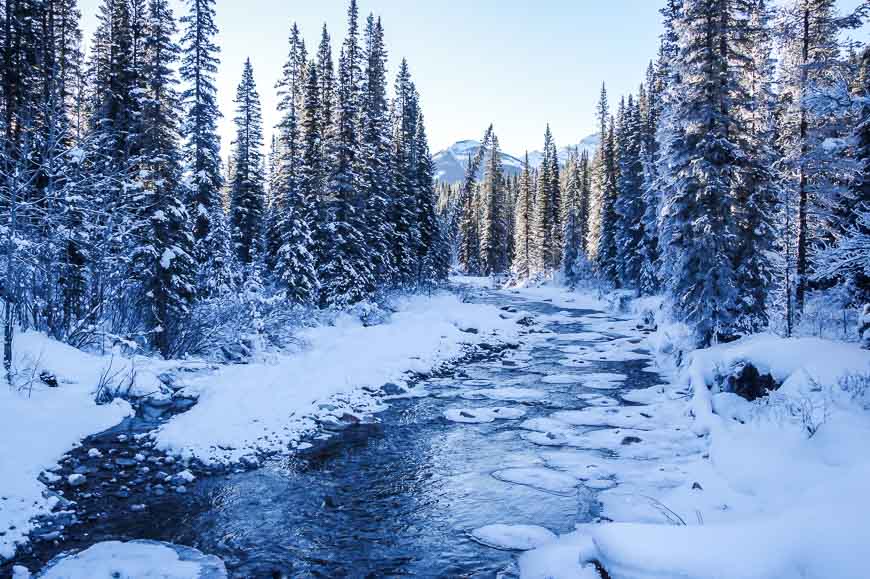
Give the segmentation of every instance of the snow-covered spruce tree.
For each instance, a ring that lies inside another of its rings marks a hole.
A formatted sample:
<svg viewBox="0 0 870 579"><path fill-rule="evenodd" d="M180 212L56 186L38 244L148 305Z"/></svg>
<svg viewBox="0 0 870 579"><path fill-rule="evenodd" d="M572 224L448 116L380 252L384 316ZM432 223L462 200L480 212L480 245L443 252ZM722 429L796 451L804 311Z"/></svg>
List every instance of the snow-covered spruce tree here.
<svg viewBox="0 0 870 579"><path fill-rule="evenodd" d="M506 240L506 252L509 270L514 251L514 217L518 185L518 175L505 175L505 181L506 185L505 202Z"/></svg>
<svg viewBox="0 0 870 579"><path fill-rule="evenodd" d="M178 130L181 111L175 68L180 50L173 40L177 27L167 0L149 0L147 33L143 56L143 76L145 91L142 100L142 127L140 171L141 188L134 199L137 215L133 231L132 271L139 289L137 300L147 333L160 353L167 357L175 353L176 340L194 294L195 267L192 255L194 241L189 229L189 220L184 201L180 141Z"/></svg>
<svg viewBox="0 0 870 579"><path fill-rule="evenodd" d="M236 137L233 143L233 161L235 170L231 187L231 212L233 239L240 265L247 267L252 264L254 253L260 254L265 198L265 187L261 106L253 75L253 69L249 58L244 65L242 79L238 87L235 101L237 109L235 119Z"/></svg>
<svg viewBox="0 0 870 579"><path fill-rule="evenodd" d="M557 246L561 239L561 230L559 226L558 205L559 189L558 160L555 147L549 125L546 127L542 161L538 172L533 227L533 254L531 270L533 275L548 274L562 265L557 261L562 251Z"/></svg>
<svg viewBox="0 0 870 579"><path fill-rule="evenodd" d="M92 82L89 105L91 110L88 132L84 145L86 170L89 175L88 195L94 208L90 258L92 300L88 305L96 317L106 320L109 332L124 333L133 330L134 304L129 303L133 296L126 292L132 277L130 256L135 246L130 234L135 228L136 207L133 200L140 194L141 182L138 178L142 135L142 111L144 94L142 46L146 24L143 2L106 2L102 5L99 24L94 36L89 72Z"/></svg>
<svg viewBox="0 0 870 579"><path fill-rule="evenodd" d="M579 178L579 188L578 201L577 234L579 238L581 257L588 262L590 255L588 242L589 236L589 229L590 215L592 199L592 170L588 152L585 150L581 152L578 162Z"/></svg>
<svg viewBox="0 0 870 579"><path fill-rule="evenodd" d="M669 243L667 238L671 231L664 223L668 218L664 210L664 201L665 193L672 184L672 171L669 162L671 158L685 148L684 143L683 125L677 116L681 110L680 101L683 96L681 69L677 65L680 50L677 26L682 15L684 0L667 0L664 7L659 10L662 15L664 31L661 36L659 51L655 67L655 73L657 85L658 115L654 129L655 133L654 181L649 185L647 197L653 196L656 201L657 260L655 268L656 291L662 293L664 276L663 250Z"/></svg>
<svg viewBox="0 0 870 579"><path fill-rule="evenodd" d="M414 264L418 241L416 197L415 152L414 145L418 112L418 103L416 89L413 85L407 63L403 58L396 78L392 108L392 120L393 186L391 198L392 261L394 268L394 286L405 286L412 282L415 276Z"/></svg>
<svg viewBox="0 0 870 579"><path fill-rule="evenodd" d="M381 20L368 15L363 44L363 59L365 67L363 74L360 109L361 157L360 185L365 202L366 236L372 273L378 286L387 284L393 277L391 244L392 234L390 215L391 165L389 110L387 99L386 54Z"/></svg>
<svg viewBox="0 0 870 579"><path fill-rule="evenodd" d="M485 132L482 140L474 155L469 155L463 182L459 188L454 216L456 223L454 228L457 232L458 240L457 261L462 270L470 275L480 275L479 222L477 198L478 194L477 178L488 146L492 137L493 128L491 124Z"/></svg>
<svg viewBox="0 0 870 579"><path fill-rule="evenodd" d="M274 224L278 247L275 257L274 275L288 300L294 304L311 304L315 299L319 286L313 249L312 222L317 215L316 206L308 203L302 189L300 160L302 153L299 112L304 90L305 50L296 24L291 27L288 58L283 70L282 79L278 82L280 122L277 127L276 160L273 167L274 177L273 201L281 207Z"/></svg>
<svg viewBox="0 0 870 579"><path fill-rule="evenodd" d="M467 164L465 183L460 192L457 211L459 244L458 253L458 264L467 275L480 275L480 241L477 208L475 201L477 190L476 176L471 172L476 173L477 169L470 157Z"/></svg>
<svg viewBox="0 0 870 579"><path fill-rule="evenodd" d="M493 134L490 145L485 167L484 179L481 191L482 206L480 232L480 253L481 273L486 276L503 273L508 269L505 193L505 183L500 151L497 137Z"/></svg>
<svg viewBox="0 0 870 579"><path fill-rule="evenodd" d="M436 213L436 197L434 185L434 170L428 144L422 112L418 112L415 140L417 212L417 221L419 233L419 244L417 248L417 287L421 288L437 281L445 281L449 268L449 248Z"/></svg>
<svg viewBox="0 0 870 579"><path fill-rule="evenodd" d="M754 192L754 184L749 181L757 170L749 154L749 131L744 121L751 105L744 84L749 41L747 9L737 0L692 0L683 3L683 11L676 25L681 49L674 65L679 69L681 97L668 121L680 123L672 133L680 136L668 146L666 164L671 168L663 209L667 243L663 256L666 287L680 316L694 327L699 344L709 344L731 338L741 331L737 303L740 298L735 262L736 252L753 242L740 239L734 215Z"/></svg>
<svg viewBox="0 0 870 579"><path fill-rule="evenodd" d="M330 239L329 248L318 271L318 277L321 281L321 305L344 307L362 300L374 289L374 281L367 255L367 250L363 234L365 225L363 200L357 189L359 178L357 172L360 162L360 145L357 125L360 96L360 72L356 6L352 1L349 13L348 33L342 48L338 69L338 88L336 97L333 134L329 144L329 172L326 190L330 205L328 210Z"/></svg>
<svg viewBox="0 0 870 579"><path fill-rule="evenodd" d="M328 251L327 226L324 197L325 175L325 160L322 154L322 135L320 125L319 89L316 64L312 61L306 66L305 79L300 116L300 144L301 160L298 170L298 187L301 205L305 208L304 219L311 224L312 241L309 250L312 255L315 268L326 261L324 253Z"/></svg>
<svg viewBox="0 0 870 579"><path fill-rule="evenodd" d="M775 139L773 77L769 12L763 0L740 0L735 3L738 10L744 11L748 15L732 21L730 48L734 59L741 63L741 73L731 97L731 104L738 119L730 131L732 138L744 152L734 164L732 183L734 206L731 218L735 227L736 241L734 252L735 283L741 294L735 304L735 326L740 333L751 333L763 330L768 326L768 296L772 283L772 266L770 261L775 235L773 227L777 196L777 186L771 168L775 165L776 156L771 146Z"/></svg>
<svg viewBox="0 0 870 579"><path fill-rule="evenodd" d="M617 162L615 130L615 122L609 111L606 88L602 85L598 109L600 144L597 150L593 182L596 210L597 214L592 221L594 228L589 228L595 248L594 261L597 272L603 281L613 284L619 283L617 264L618 255L616 242L617 224L616 202L618 194L617 185Z"/></svg>
<svg viewBox="0 0 870 579"><path fill-rule="evenodd" d="M514 237L512 267L512 274L521 281L529 278L531 269L531 243L533 212L533 197L531 177L527 152L526 152L523 165L518 184L517 195L514 206Z"/></svg>
<svg viewBox="0 0 870 579"><path fill-rule="evenodd" d="M616 222L615 238L617 253L617 269L621 286L638 289L640 285L643 262L642 246L644 238L643 221L645 210L643 203L643 166L641 158L642 138L640 108L632 96L628 96L618 134L619 148L617 187L619 193L615 204Z"/></svg>
<svg viewBox="0 0 870 579"><path fill-rule="evenodd" d="M784 163L790 170L784 173L784 194L790 197L786 204L795 208L795 287L794 294L796 317L802 315L812 273L811 266L816 249L831 242L838 226L825 217L841 213L841 206L850 204L847 187L842 186L841 177L855 169L847 166L849 160L835 145L848 134L848 123L843 123L845 110L843 99L849 92L846 84L848 65L842 54L839 38L842 29L860 25L861 18L842 18L838 15L835 0L792 0L780 10L779 34L781 43L780 87L783 113L780 125L780 144L785 154Z"/></svg>
<svg viewBox="0 0 870 579"><path fill-rule="evenodd" d="M324 136L323 143L323 152L324 158L328 158L332 139L335 137L333 123L335 118L337 96L335 71L333 62L331 40L325 22L322 28L321 37L316 56L320 101L320 127Z"/></svg>
<svg viewBox="0 0 870 579"><path fill-rule="evenodd" d="M280 225L283 212L283 195L280 189L280 159L279 140L274 133L271 137L268 154L266 158L264 208L262 239L264 265L268 270L273 271L276 265L278 252L281 246L281 230Z"/></svg>
<svg viewBox="0 0 870 579"><path fill-rule="evenodd" d="M547 152L548 169L544 174L547 180L546 187L549 200L549 213L547 218L549 225L552 245L547 263L548 269L555 271L561 268L563 243L561 217L561 193L560 164L556 144L548 123L545 133L545 148Z"/></svg>
<svg viewBox="0 0 870 579"><path fill-rule="evenodd" d="M228 295L240 285L240 271L236 257L228 215L224 208L223 200L218 205L212 208L210 239L211 251L207 257L208 270L207 285L202 292L204 295L216 297Z"/></svg>
<svg viewBox="0 0 870 579"><path fill-rule="evenodd" d="M185 28L182 40L183 55L181 60L180 75L185 87L182 97L185 110L182 131L186 139L185 148L185 167L188 174L191 188L187 205L193 222L192 232L195 242L194 256L200 266L199 285L205 289L212 285L207 279L210 271L209 254L220 250L213 245L211 218L214 214L214 208L220 204L220 192L222 185L220 153L220 139L217 133L217 123L221 115L217 105L215 77L219 63L219 48L214 40L219 32L214 22L215 14L214 0L187 0L188 13L180 19Z"/></svg>
<svg viewBox="0 0 870 579"><path fill-rule="evenodd" d="M653 295L659 288L658 272L659 264L659 251L658 218L660 199L658 170L659 154L659 146L656 137L662 110L662 96L663 84L660 73L651 62L648 68L643 93L646 99L641 102L641 121L640 158L643 173L642 184L642 201L644 213L642 217L643 235L640 248L641 258L641 269L638 289L642 295Z"/></svg>
<svg viewBox="0 0 870 579"><path fill-rule="evenodd" d="M583 254L583 229L581 213L582 179L580 160L576 150L571 152L566 167L566 183L562 198L562 226L564 245L562 260L562 269L566 282L572 285L576 282L575 266Z"/></svg>

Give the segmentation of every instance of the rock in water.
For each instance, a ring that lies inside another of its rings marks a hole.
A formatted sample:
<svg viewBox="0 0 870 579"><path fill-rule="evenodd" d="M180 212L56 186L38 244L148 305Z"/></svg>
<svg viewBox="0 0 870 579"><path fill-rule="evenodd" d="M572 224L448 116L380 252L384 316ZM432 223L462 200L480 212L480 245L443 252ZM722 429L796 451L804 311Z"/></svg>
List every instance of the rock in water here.
<svg viewBox="0 0 870 579"><path fill-rule="evenodd" d="M72 474L68 476L67 481L70 486L76 487L84 485L86 482L86 477L82 474Z"/></svg>

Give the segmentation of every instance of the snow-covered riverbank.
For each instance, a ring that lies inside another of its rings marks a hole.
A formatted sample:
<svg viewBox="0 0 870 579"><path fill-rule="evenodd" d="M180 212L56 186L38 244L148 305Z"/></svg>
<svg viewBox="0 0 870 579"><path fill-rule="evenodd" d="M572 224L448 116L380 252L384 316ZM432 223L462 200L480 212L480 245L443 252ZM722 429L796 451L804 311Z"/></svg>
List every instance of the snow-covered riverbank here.
<svg viewBox="0 0 870 579"><path fill-rule="evenodd" d="M172 454L209 463L228 463L263 452L287 450L319 424L379 408L382 398L371 395L389 381L400 386L407 372L424 372L462 354L463 346L494 339L511 340L517 329L512 316L492 306L464 303L452 293L398 299L388 323L367 327L351 315L339 315L334 324L301 330L297 347L291 351L264 353L249 364L213 366L199 362L164 361L141 357L99 356L82 352L30 332L17 337L15 354L20 376L27 377L27 389L0 389L0 468L0 559L13 556L16 545L26 541L33 517L51 512L59 498L46 495L46 487L37 477L52 469L67 451L85 437L113 425L132 412L130 405L122 400L99 406L94 403L94 390L106 373L132 379L132 390L138 394L197 396L199 401L191 410L170 419L155 435L156 446ZM57 377L58 387L49 387L37 377L45 370ZM173 385L168 394L161 379L171 373Z"/></svg>
<svg viewBox="0 0 870 579"><path fill-rule="evenodd" d="M550 462L587 481L605 478L617 484L598 494L603 522L586 525L525 555L520 559L523 578L553 578L598 577L591 561L602 564L613 578L658 577L713 578L866 577L863 546L870 540L870 499L866 489L870 474L870 456L865 447L870 435L870 353L857 345L814 338L784 339L764 334L702 350L685 350L685 328L671 322L652 299L635 303L631 314L638 322L652 309L657 314L658 330L644 338L642 345L654 353L660 370L669 383L623 396L644 406L606 409L606 423L637 428L644 445L628 445L601 437L592 445L609 450L609 455L573 452L548 457ZM775 393L750 402L718 386L747 362L782 386ZM519 290L539 298L548 292L555 303L576 297L563 289L547 288ZM585 411L569 418L576 424L596 424L596 417Z"/></svg>

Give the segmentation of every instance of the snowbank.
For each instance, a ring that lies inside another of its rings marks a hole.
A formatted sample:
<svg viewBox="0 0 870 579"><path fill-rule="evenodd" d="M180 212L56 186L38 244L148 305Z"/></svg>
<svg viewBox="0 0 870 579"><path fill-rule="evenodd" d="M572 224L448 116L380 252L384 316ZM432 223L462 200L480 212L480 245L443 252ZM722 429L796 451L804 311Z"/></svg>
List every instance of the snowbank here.
<svg viewBox="0 0 870 579"><path fill-rule="evenodd" d="M640 436L656 451L642 456L617 450L618 458L605 459L564 450L544 455L547 463L582 478L607 477L618 484L598 494L602 514L615 523L582 525L577 531L522 556L520 565L523 578L594 576L589 563L600 562L613 578L708 578L766 579L847 577L856 579L867 577L864 549L870 539L870 499L866 487L870 476L870 455L865 448L870 435L870 353L853 344L814 338L783 339L771 334L752 335L736 342L693 351L686 327L669 319L666 305L658 298L645 298L630 305L639 326L656 327L643 344L657 356L657 364L671 383L634 392L627 397L644 405L643 412L659 419L659 425L647 420ZM751 403L715 386L719 377L738 363L750 363L782 385L774 394ZM595 409L575 418L586 423L602 410ZM621 410L616 425L630 425ZM690 436L668 436L673 427Z"/></svg>
<svg viewBox="0 0 870 579"><path fill-rule="evenodd" d="M51 511L58 499L43 497L46 487L36 479L42 471L52 468L71 447L86 436L113 426L132 411L128 403L119 400L102 406L94 404L94 389L108 362L106 358L85 353L34 332L26 332L15 337L14 361L19 373L16 381L21 389L11 389L5 385L0 386L0 481L0 530L5 531L0 537L0 558L11 558L17 543L23 542L31 527L31 518ZM50 388L37 378L42 370L53 372L60 382L58 387Z"/></svg>
<svg viewBox="0 0 870 579"><path fill-rule="evenodd" d="M341 315L333 325L304 330L299 336L305 344L301 351L279 355L265 362L225 367L211 375L190 380L186 390L199 395L199 403L189 411L173 418L156 433L157 446L166 451L210 463L229 463L255 452L281 451L294 444L320 420L335 421L345 414L378 409L378 404L364 388L375 389L388 382L400 382L407 371L424 372L462 353L462 345L491 339L494 331L507 340L516 335L516 323L494 306L463 303L455 295L444 293L429 297L418 296L402 299L397 305L398 310L388 324L366 327L349 315Z"/></svg>
<svg viewBox="0 0 870 579"><path fill-rule="evenodd" d="M714 386L717 375L739 362L750 362L763 374L771 374L776 382L782 384L780 394L788 396L809 396L812 389L836 387L846 375L870 374L870 351L861 349L858 344L809 337L803 338L784 338L771 334L759 334L746 337L734 342L694 351L686 359L685 374L693 393L692 409L702 428L709 428L712 409L712 399L710 386Z"/></svg>

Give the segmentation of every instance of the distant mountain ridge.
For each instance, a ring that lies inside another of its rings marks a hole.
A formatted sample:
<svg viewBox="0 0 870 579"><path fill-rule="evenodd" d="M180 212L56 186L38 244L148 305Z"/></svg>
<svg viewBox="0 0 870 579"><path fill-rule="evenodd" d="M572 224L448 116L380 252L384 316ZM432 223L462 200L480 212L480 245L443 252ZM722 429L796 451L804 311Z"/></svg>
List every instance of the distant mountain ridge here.
<svg viewBox="0 0 870 579"><path fill-rule="evenodd" d="M435 178L440 181L450 183L458 183L464 179L469 156L473 156L480 146L480 141L474 140L460 140L449 147L437 153L433 156L435 167ZM565 146L558 149L559 163L565 163L571 151L576 148L579 152L586 151L591 155L598 146L599 137L597 134L584 137L575 145ZM505 173L510 176L520 174L523 165L522 156L516 156L502 151L501 158ZM542 151L529 151L529 163L532 168L536 168L540 165L543 155Z"/></svg>

